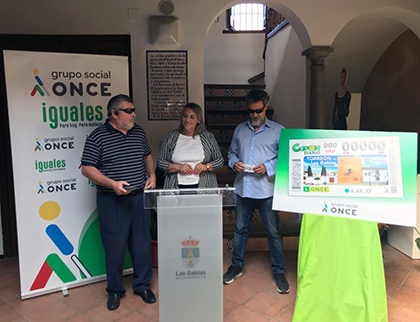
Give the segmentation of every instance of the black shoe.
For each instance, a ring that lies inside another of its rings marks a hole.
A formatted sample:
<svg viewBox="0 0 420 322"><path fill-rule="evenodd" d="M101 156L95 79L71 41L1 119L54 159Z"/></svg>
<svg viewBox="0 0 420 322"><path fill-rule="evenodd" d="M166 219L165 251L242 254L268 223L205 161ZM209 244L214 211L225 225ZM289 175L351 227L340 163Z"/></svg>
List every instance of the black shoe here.
<svg viewBox="0 0 420 322"><path fill-rule="evenodd" d="M107 302L107 306L108 310L116 310L120 305L120 299L122 294L116 293L109 293Z"/></svg>
<svg viewBox="0 0 420 322"><path fill-rule="evenodd" d="M290 292L290 289L289 284L286 278L284 273L279 273L281 274L275 274L274 277L277 287L277 291L282 294L286 294Z"/></svg>
<svg viewBox="0 0 420 322"><path fill-rule="evenodd" d="M138 295L142 298L144 302L151 304L152 304L156 302L156 298L154 294L151 290L152 289L147 289L149 290L141 291L134 291L134 294Z"/></svg>
<svg viewBox="0 0 420 322"><path fill-rule="evenodd" d="M235 265L231 265L223 276L223 283L226 284L230 284L237 278L243 275L242 270L241 268Z"/></svg>

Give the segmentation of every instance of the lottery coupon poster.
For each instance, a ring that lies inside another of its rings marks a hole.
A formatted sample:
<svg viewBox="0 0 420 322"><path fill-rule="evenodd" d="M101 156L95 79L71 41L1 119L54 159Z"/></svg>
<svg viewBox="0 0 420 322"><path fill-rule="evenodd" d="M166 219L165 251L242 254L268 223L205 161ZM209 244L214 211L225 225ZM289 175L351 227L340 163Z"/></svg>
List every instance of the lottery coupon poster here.
<svg viewBox="0 0 420 322"><path fill-rule="evenodd" d="M368 220L391 224L414 227L416 223L417 171L417 133L356 131L310 130L282 129L281 134L275 184L273 208L277 210Z"/></svg>

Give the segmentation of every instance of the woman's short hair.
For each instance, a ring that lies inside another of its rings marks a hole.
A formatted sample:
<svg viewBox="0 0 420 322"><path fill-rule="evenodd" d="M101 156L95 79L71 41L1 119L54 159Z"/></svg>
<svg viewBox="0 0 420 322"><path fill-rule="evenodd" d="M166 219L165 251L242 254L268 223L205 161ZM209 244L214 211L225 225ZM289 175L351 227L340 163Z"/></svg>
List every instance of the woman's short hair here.
<svg viewBox="0 0 420 322"><path fill-rule="evenodd" d="M189 109L193 111L196 116L198 120L198 122L194 131L193 136L193 137L205 131L204 116L203 111L200 105L196 104L197 103L190 102L185 105L182 110L180 118L180 124L178 128L178 129L182 134L184 129L183 126L182 121L183 115L186 109Z"/></svg>

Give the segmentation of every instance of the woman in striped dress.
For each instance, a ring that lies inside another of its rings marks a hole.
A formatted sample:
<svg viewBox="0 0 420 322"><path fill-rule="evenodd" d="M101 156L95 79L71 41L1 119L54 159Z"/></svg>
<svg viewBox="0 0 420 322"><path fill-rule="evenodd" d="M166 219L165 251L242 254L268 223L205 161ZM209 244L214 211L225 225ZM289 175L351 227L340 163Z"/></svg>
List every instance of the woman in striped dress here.
<svg viewBox="0 0 420 322"><path fill-rule="evenodd" d="M165 173L164 189L193 188L213 188L218 187L215 171L223 166L224 160L217 142L213 134L205 129L203 112L200 106L195 103L189 103L184 106L181 115L181 123L177 129L167 133L161 145L157 161L157 167Z"/></svg>

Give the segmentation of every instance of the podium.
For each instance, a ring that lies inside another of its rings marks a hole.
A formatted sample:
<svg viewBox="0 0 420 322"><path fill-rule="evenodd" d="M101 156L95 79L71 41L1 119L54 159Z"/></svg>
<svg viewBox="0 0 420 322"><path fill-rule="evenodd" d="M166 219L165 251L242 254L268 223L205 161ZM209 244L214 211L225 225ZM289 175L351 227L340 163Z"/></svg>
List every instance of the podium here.
<svg viewBox="0 0 420 322"><path fill-rule="evenodd" d="M164 322L186 322L191 321L212 322L223 321L223 286L222 277L223 273L222 222L222 206L235 206L234 188L228 188L202 189L155 190L145 190L145 207L156 209L158 218L158 251L159 273L159 321Z"/></svg>

